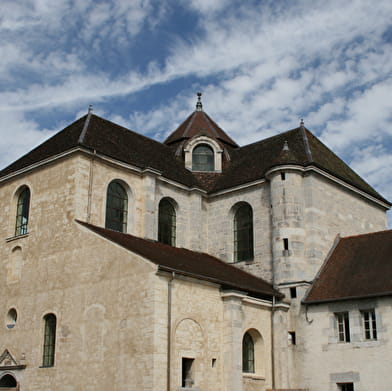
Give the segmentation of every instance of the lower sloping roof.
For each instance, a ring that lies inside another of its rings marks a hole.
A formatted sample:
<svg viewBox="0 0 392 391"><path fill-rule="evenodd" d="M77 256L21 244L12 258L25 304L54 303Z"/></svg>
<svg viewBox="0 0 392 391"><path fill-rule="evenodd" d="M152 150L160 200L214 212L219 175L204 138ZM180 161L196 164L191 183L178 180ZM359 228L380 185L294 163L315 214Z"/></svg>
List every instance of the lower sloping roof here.
<svg viewBox="0 0 392 391"><path fill-rule="evenodd" d="M340 238L337 244L326 261L319 274L305 298L304 303L314 303L361 298L392 295L392 230L377 232L354 236Z"/></svg>
<svg viewBox="0 0 392 391"><path fill-rule="evenodd" d="M156 241L144 239L131 235L107 229L77 220L78 223L104 238L109 240L132 252L137 254L158 265L160 270L165 271L174 272L191 277L220 284L223 288L243 290L258 297L270 297L275 296L280 297L284 296L276 290L270 284L265 281L235 267L208 254L170 246Z"/></svg>

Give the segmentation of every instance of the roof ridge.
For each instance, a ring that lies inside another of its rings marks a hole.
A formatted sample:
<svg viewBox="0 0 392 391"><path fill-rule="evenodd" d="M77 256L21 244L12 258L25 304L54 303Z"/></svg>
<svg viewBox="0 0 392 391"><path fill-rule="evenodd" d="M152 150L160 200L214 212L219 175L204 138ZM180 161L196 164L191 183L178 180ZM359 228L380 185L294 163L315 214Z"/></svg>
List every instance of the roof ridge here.
<svg viewBox="0 0 392 391"><path fill-rule="evenodd" d="M214 127L209 119L208 114L207 116L205 112L202 112L203 115L210 129L214 134L217 139L220 138L218 133Z"/></svg>
<svg viewBox="0 0 392 391"><path fill-rule="evenodd" d="M306 157L307 156L309 160L309 161L313 161L313 158L309 143L308 138L306 132L306 130L304 126L300 126L300 128L305 146Z"/></svg>
<svg viewBox="0 0 392 391"><path fill-rule="evenodd" d="M78 143L81 144L83 144L84 140L85 137L88 129L89 124L92 114L92 110L89 110L87 116L82 130L78 139Z"/></svg>
<svg viewBox="0 0 392 391"><path fill-rule="evenodd" d="M196 111L194 111L191 115L190 121L189 122L183 134L183 137L185 137L189 131L194 121L196 115Z"/></svg>
<svg viewBox="0 0 392 391"><path fill-rule="evenodd" d="M288 133L293 132L298 130L299 129L298 127L296 128L290 129L285 131L282 133L278 133L266 138L256 141L253 142L239 147L239 149L241 149L253 146L257 144L262 144L271 140L275 138L277 138Z"/></svg>
<svg viewBox="0 0 392 391"><path fill-rule="evenodd" d="M345 239L356 238L368 236L374 235L391 232L392 234L392 229L385 229L385 230L369 232L360 234L350 235L341 237L341 239Z"/></svg>
<svg viewBox="0 0 392 391"><path fill-rule="evenodd" d="M101 117L94 114L92 115L97 119L110 123L116 127L121 128L122 130L130 132L136 136L144 139L154 143L154 144L162 146L166 149L170 149L170 147L164 143L156 140L141 133L139 133L133 130L102 117Z"/></svg>

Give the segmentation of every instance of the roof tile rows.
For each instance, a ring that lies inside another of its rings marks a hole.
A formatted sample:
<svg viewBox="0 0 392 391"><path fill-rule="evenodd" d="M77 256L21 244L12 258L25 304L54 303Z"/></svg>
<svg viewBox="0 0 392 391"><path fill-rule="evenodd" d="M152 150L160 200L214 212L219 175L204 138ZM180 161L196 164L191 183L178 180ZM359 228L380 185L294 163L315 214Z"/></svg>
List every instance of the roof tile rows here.
<svg viewBox="0 0 392 391"><path fill-rule="evenodd" d="M163 176L189 187L198 187L210 193L249 183L264 178L267 171L272 167L283 164L293 164L305 167L312 165L318 167L351 185L390 205L390 203L379 194L310 132L302 126L252 144L240 147L203 111L195 111L187 120L162 143L143 136L95 115L89 115L79 119L1 171L0 178L4 176L79 146L143 169L152 168L162 173ZM214 138L229 152L230 160L219 175L197 175L186 169L183 160L174 153L173 146L179 145L189 137L197 136L204 131L209 136ZM286 141L288 146L288 151L281 153Z"/></svg>
<svg viewBox="0 0 392 391"><path fill-rule="evenodd" d="M304 300L305 303L314 303L370 297L388 295L392 295L392 230L387 230L378 232L354 236L340 238L336 246L326 261L314 283Z"/></svg>
<svg viewBox="0 0 392 391"><path fill-rule="evenodd" d="M159 266L160 270L167 271L175 271L176 273L220 284L224 288L243 290L259 297L265 297L270 298L273 296L281 297L282 295L277 291L267 282L205 253L202 253L182 248L173 247L156 241L144 239L128 234L118 232L100 227L80 221L76 221L81 225L104 238L119 245L124 248L143 257Z"/></svg>

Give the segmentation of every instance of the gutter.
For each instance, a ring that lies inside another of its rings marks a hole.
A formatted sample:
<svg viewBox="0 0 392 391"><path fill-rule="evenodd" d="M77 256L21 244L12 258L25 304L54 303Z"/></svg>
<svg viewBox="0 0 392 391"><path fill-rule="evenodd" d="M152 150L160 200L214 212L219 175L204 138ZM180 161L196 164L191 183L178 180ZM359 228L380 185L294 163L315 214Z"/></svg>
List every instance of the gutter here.
<svg viewBox="0 0 392 391"><path fill-rule="evenodd" d="M275 389L275 370L274 341L274 322L275 302L275 297L274 295L272 299L271 318L271 328L270 326L271 332L271 369L272 383L271 385L272 389Z"/></svg>
<svg viewBox="0 0 392 391"><path fill-rule="evenodd" d="M96 155L96 150L94 149L92 157L90 163L89 177L88 194L87 214L87 222L90 223L91 217L92 194L92 190L94 171L94 162Z"/></svg>
<svg viewBox="0 0 392 391"><path fill-rule="evenodd" d="M172 272L171 276L168 280L168 284L167 317L167 391L170 391L171 383L171 334L172 330L171 330L172 308L172 284L175 277L175 272Z"/></svg>

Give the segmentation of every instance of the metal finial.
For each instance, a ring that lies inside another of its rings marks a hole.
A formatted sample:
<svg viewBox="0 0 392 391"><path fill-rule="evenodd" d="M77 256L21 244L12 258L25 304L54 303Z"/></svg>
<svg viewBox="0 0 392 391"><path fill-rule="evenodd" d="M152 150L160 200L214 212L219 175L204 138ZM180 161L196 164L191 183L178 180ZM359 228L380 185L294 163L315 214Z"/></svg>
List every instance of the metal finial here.
<svg viewBox="0 0 392 391"><path fill-rule="evenodd" d="M201 98L202 94L201 92L197 92L198 101L197 102L196 107L196 111L202 111L202 105Z"/></svg>
<svg viewBox="0 0 392 391"><path fill-rule="evenodd" d="M289 148L287 140L285 142L284 140L284 145L282 150L285 151L289 151Z"/></svg>
<svg viewBox="0 0 392 391"><path fill-rule="evenodd" d="M302 118L300 121L300 127L304 127L304 121Z"/></svg>
<svg viewBox="0 0 392 391"><path fill-rule="evenodd" d="M93 105L91 104L89 104L88 113L92 113L93 111Z"/></svg>

